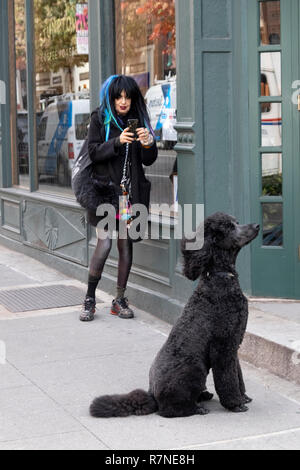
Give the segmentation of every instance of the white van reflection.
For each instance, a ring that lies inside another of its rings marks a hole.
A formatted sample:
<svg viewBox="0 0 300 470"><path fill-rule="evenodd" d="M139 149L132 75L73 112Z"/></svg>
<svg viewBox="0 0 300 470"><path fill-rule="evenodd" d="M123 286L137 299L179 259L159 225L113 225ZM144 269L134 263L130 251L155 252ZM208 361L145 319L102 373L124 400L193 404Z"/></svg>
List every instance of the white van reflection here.
<svg viewBox="0 0 300 470"><path fill-rule="evenodd" d="M174 127L176 123L177 112L176 91L176 77L169 77L164 80L158 81L147 91L145 98L149 112L152 127L155 133L158 146L164 149L172 149L177 141L177 133Z"/></svg>
<svg viewBox="0 0 300 470"><path fill-rule="evenodd" d="M272 101L272 97L281 97L281 53L279 52L261 53L261 96L266 98L266 102L261 103L261 147L278 147L282 145L282 122L281 103Z"/></svg>
<svg viewBox="0 0 300 470"><path fill-rule="evenodd" d="M37 134L38 146L38 164L39 182L47 181L63 186L70 186L71 182L71 173L74 162L79 153L87 134L90 120L90 102L88 99L70 100L56 99L54 103L49 104L42 115Z"/></svg>

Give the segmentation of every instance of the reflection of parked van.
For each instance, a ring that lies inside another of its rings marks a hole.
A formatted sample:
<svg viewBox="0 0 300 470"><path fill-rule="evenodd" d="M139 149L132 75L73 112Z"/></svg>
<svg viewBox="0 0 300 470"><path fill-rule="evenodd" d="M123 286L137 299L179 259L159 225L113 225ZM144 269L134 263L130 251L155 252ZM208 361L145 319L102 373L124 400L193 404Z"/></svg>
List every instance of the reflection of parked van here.
<svg viewBox="0 0 300 470"><path fill-rule="evenodd" d="M282 147L282 108L280 103L273 101L273 97L281 96L281 52L264 52L260 54L261 66L261 96L267 99L261 105L261 146L271 148ZM263 245L282 246L283 242L282 211L282 204L273 205L269 204L264 207L264 220ZM262 157L262 169L263 185L267 184L268 180L268 186L273 188L280 187L282 192L282 154L277 152L268 153Z"/></svg>
<svg viewBox="0 0 300 470"><path fill-rule="evenodd" d="M177 133L174 128L176 121L176 77L174 77L166 80L157 82L154 86L150 87L145 96L150 116L152 126L155 132L157 140L163 142L164 147L168 148L173 147L177 140Z"/></svg>
<svg viewBox="0 0 300 470"><path fill-rule="evenodd" d="M87 134L90 116L90 101L87 99L65 101L59 100L50 104L43 113L38 129L37 140L38 138L38 163L39 179L52 177L59 185L69 185L71 172L75 158L78 156L84 140Z"/></svg>
<svg viewBox="0 0 300 470"><path fill-rule="evenodd" d="M282 143L281 138L282 118L281 113L281 103L272 102L272 96L281 96L281 52L261 53L261 96L270 97L270 102L261 103L261 127L262 139L261 143L262 147L268 147L281 146Z"/></svg>
<svg viewBox="0 0 300 470"><path fill-rule="evenodd" d="M281 96L281 52L267 52L261 54L261 96L266 98L269 100L261 104L261 147L280 147L282 144L282 136L281 138L282 124L281 103L272 102L272 97L277 96ZM282 157L280 153L270 153L267 158L262 158L262 176L273 175L278 175L282 174Z"/></svg>

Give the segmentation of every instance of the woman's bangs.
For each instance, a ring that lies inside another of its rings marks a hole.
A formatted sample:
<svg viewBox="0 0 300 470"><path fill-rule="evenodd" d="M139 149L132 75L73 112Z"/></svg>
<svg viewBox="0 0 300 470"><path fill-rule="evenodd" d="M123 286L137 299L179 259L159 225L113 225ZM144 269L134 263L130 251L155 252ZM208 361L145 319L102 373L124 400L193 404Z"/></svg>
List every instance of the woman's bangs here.
<svg viewBox="0 0 300 470"><path fill-rule="evenodd" d="M135 86L134 80L129 77L120 76L112 83L111 90L111 97L113 100L121 98L121 94L124 90L126 94L126 97L131 99L135 97L136 93L134 84Z"/></svg>

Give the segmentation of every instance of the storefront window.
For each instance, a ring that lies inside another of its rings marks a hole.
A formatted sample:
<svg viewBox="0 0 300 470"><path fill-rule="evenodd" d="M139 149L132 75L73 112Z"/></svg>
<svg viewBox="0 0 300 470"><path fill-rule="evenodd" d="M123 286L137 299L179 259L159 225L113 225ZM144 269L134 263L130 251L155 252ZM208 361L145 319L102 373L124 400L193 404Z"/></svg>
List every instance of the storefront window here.
<svg viewBox="0 0 300 470"><path fill-rule="evenodd" d="M88 12L88 3L75 0L60 1L34 0L35 44L36 79L37 148L39 188L46 191L67 193L71 193L71 172L75 159L79 152L87 133L90 112L89 89Z"/></svg>
<svg viewBox="0 0 300 470"><path fill-rule="evenodd" d="M1 93L2 93L1 89L2 85L0 80L0 187L1 187L3 183L2 178L2 105L1 107L2 103L1 98L2 97ZM4 103L4 100L3 101Z"/></svg>
<svg viewBox="0 0 300 470"><path fill-rule="evenodd" d="M261 45L271 45L280 44L281 33L280 28L280 0L271 0L269 1L260 2L260 25Z"/></svg>
<svg viewBox="0 0 300 470"><path fill-rule="evenodd" d="M282 73L281 71L282 65L280 45L281 39L280 1L274 0L269 0L260 2L260 71L261 119L260 123L261 131L261 180L262 196L266 196L270 199L277 197L282 198L284 194L283 187L284 178L283 169L284 155L282 152L282 125L284 125L282 118L282 104L278 99L282 96L281 77ZM283 202L275 202L262 203L263 235L263 246L273 246L282 247L284 238L283 227L283 213L284 209ZM272 52L268 46L274 46L277 50ZM278 97L273 102L272 97Z"/></svg>
<svg viewBox="0 0 300 470"><path fill-rule="evenodd" d="M15 40L16 62L16 93L17 115L16 143L17 165L17 182L22 187L29 188L29 157L28 118L27 95L27 78L26 67L27 63L26 56L26 37L25 14L25 0L15 0Z"/></svg>
<svg viewBox="0 0 300 470"><path fill-rule="evenodd" d="M283 246L283 205L280 203L268 203L262 204L263 218L263 246Z"/></svg>
<svg viewBox="0 0 300 470"><path fill-rule="evenodd" d="M281 52L264 52L260 54L261 74L261 96L281 96Z"/></svg>
<svg viewBox="0 0 300 470"><path fill-rule="evenodd" d="M262 196L282 196L283 178L282 169L283 165L281 153L276 154L270 153L262 154Z"/></svg>
<svg viewBox="0 0 300 470"><path fill-rule="evenodd" d="M2 176L2 163L3 165L2 156L2 141L3 137L2 124L2 108L6 103L6 89L5 82L1 80L0 81L0 187L1 187L3 183Z"/></svg>
<svg viewBox="0 0 300 470"><path fill-rule="evenodd" d="M149 168L145 168L147 178L152 181L151 202L159 204L166 203L170 205L176 202L177 177L176 154L173 148L177 140L177 134L174 128L176 120L176 47L175 42L176 38L175 21L175 0L167 0L163 2L157 2L153 0L133 0L129 1L115 0L116 33L116 69L118 74L124 74L133 76L139 85L146 100L152 124L156 137L159 150L159 156L155 164Z"/></svg>
<svg viewBox="0 0 300 470"><path fill-rule="evenodd" d="M276 146L279 147L282 145L282 118L281 103L265 102L261 104L261 147L272 147Z"/></svg>

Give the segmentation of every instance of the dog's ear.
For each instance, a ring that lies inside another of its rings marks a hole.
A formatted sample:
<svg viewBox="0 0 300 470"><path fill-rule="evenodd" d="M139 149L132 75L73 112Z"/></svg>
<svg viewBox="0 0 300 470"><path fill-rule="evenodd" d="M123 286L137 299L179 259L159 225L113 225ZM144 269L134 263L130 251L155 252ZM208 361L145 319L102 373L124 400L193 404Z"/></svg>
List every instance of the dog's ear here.
<svg viewBox="0 0 300 470"><path fill-rule="evenodd" d="M210 237L206 237L203 245L201 249L195 250L189 250L185 248L191 243L191 240L183 239L181 245L181 249L183 256L183 274L189 279L194 281L201 275L208 271L208 270L212 255L211 248L211 241Z"/></svg>

